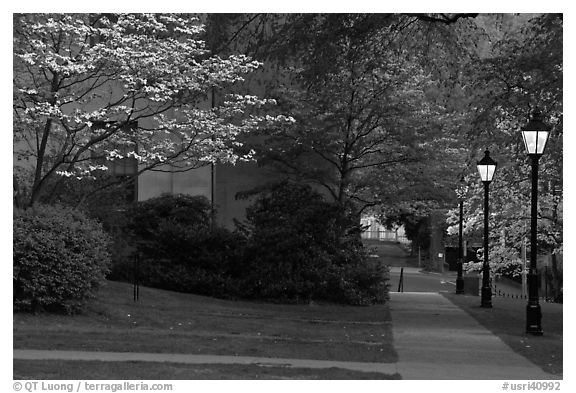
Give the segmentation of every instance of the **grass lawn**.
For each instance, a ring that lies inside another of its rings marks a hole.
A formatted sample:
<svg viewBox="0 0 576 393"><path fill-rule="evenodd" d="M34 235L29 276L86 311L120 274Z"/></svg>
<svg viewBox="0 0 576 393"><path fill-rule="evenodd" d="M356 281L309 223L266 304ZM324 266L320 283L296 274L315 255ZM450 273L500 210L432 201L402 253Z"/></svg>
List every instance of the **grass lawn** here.
<svg viewBox="0 0 576 393"><path fill-rule="evenodd" d="M473 317L486 328L496 335L516 352L523 356L547 372L557 375L563 375L563 308L562 304L549 303L541 302L543 336L536 336L525 333L526 313L526 300L498 297L492 297L493 308L480 308L480 298L476 296L466 296L449 293L441 293L446 297Z"/></svg>
<svg viewBox="0 0 576 393"><path fill-rule="evenodd" d="M286 305L238 301L230 301L141 287L139 301L134 303L131 284L108 282L83 314L72 316L42 314L36 315L20 313L14 314L13 332L14 348L102 351L176 353L276 357L326 360L357 361L391 363L397 361L397 355L393 347L389 311L386 305L355 307L330 304ZM37 370L36 375L40 375L47 363L41 362L34 367L20 367L31 362L18 361L14 363L14 375L29 375L27 370ZM214 369L214 375L224 374L224 369L241 370L243 366L202 367L181 365L180 370L189 370L194 376L194 369ZM131 372L122 375L126 379L148 366L129 367ZM112 365L101 364L97 369L103 371ZM257 366L250 375L263 374ZM287 375L284 368L280 374Z"/></svg>
<svg viewBox="0 0 576 393"><path fill-rule="evenodd" d="M122 380L130 376L130 379L151 380L229 380L290 379L323 380L335 379L342 380L364 380L399 379L399 374L390 375L379 373L354 371L336 368L316 369L277 367L250 365L235 365L213 364L198 365L190 364L138 362L60 361L44 361L14 360L14 379L38 379L42 380L61 379L77 379L81 380L104 379Z"/></svg>

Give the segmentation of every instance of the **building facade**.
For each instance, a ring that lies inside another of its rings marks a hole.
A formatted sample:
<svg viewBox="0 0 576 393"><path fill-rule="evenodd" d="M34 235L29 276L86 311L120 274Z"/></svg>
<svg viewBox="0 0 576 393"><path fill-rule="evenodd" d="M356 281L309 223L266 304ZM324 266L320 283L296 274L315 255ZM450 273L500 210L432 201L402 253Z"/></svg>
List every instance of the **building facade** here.
<svg viewBox="0 0 576 393"><path fill-rule="evenodd" d="M145 172L139 176L137 184L137 200L140 201L166 194L183 194L203 196L210 200L216 211L216 223L230 229L234 227L234 220L242 221L245 217L245 211L250 201L236 198L238 193L248 191L267 182L278 179L278 174L269 169L260 166L255 162L248 163L242 162L235 165L225 164L206 165L200 168L184 172L171 171L155 172Z"/></svg>

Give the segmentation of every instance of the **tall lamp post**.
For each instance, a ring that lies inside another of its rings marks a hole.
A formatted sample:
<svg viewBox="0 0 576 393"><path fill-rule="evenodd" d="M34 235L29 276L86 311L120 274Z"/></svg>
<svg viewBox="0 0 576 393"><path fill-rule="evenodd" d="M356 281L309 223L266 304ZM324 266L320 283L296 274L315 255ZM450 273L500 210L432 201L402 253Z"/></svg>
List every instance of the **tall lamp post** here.
<svg viewBox="0 0 576 393"><path fill-rule="evenodd" d="M542 335L543 331L541 325L541 310L538 295L537 251L537 205L538 183L538 170L539 158L543 155L550 131L550 127L543 122L542 115L538 109L533 112L532 117L526 126L522 127L522 134L527 153L531 159L532 173L531 206L531 229L530 264L528 275L528 302L526 312L526 332L536 335Z"/></svg>
<svg viewBox="0 0 576 393"><path fill-rule="evenodd" d="M484 256L481 295L481 307L492 308L492 294L490 284L490 271L488 257L488 218L489 202L488 204L489 192L489 185L493 179L497 164L490 156L488 150L486 150L485 155L477 164L478 171L482 181L484 184Z"/></svg>
<svg viewBox="0 0 576 393"><path fill-rule="evenodd" d="M459 201L459 243L458 260L457 269L456 290L456 294L464 294L463 265L463 203L467 193L468 189L463 176L462 176L459 187L455 190L457 197Z"/></svg>

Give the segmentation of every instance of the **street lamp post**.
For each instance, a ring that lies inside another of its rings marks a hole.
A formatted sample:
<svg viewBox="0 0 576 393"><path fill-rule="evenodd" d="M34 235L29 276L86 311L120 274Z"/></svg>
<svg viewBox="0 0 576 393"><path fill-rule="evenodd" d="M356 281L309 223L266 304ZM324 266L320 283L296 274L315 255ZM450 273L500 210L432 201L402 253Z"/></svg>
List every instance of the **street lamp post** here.
<svg viewBox="0 0 576 393"><path fill-rule="evenodd" d="M538 172L539 158L543 155L550 131L550 127L543 123L541 112L537 109L533 112L532 117L526 126L522 127L522 134L527 153L531 159L532 173L531 202L531 229L530 264L528 275L528 302L526 310L526 332L536 335L543 335L541 323L541 310L538 295L537 251L537 205L538 183Z"/></svg>
<svg viewBox="0 0 576 393"><path fill-rule="evenodd" d="M457 197L459 201L459 243L458 260L457 269L456 290L456 294L464 294L463 265L463 204L468 188L465 183L464 177L462 176L459 187L456 190Z"/></svg>
<svg viewBox="0 0 576 393"><path fill-rule="evenodd" d="M490 156L488 150L486 150L485 155L477 164L478 171L482 181L484 184L484 256L481 295L481 307L492 308L492 303L491 299L492 295L490 284L490 272L488 256L488 239L489 235L488 230L488 216L489 205L488 201L489 195L489 185L493 179L497 164Z"/></svg>

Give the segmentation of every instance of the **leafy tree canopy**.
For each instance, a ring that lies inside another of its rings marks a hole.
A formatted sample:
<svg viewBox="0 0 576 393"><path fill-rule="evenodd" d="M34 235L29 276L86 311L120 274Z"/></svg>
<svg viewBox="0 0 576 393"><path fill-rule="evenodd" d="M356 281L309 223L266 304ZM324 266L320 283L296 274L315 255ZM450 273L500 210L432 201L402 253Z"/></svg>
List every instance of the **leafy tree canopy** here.
<svg viewBox="0 0 576 393"><path fill-rule="evenodd" d="M529 171L519 132L537 105L554 128L546 153L542 159L540 172L542 217L554 217L556 229L546 231L551 249L558 249L561 219L562 159L562 15L548 14L233 14L214 17L229 24L219 30L219 48L224 51L234 49L269 61L262 77L264 88L276 98L284 112L298 120L287 127L276 127L257 150L261 162L275 165L292 176L322 185L335 200L352 202L358 209L369 208L388 223L419 223L432 209L457 207L454 190L463 174L471 187L470 200L466 202L470 229L477 226L482 207L482 189L476 173L476 162L488 147L500 165L492 188L495 204L499 197L503 204L497 208L504 220L496 228L518 219L517 203L526 204L530 184ZM551 221L543 220L543 229Z"/></svg>

